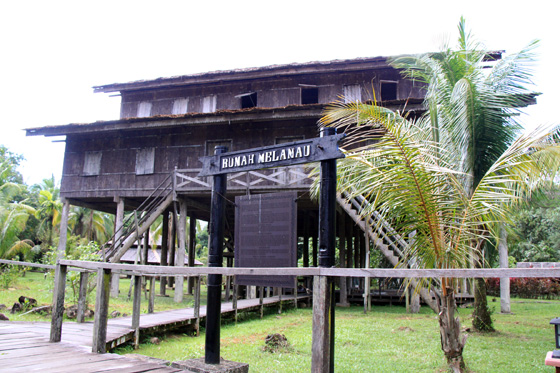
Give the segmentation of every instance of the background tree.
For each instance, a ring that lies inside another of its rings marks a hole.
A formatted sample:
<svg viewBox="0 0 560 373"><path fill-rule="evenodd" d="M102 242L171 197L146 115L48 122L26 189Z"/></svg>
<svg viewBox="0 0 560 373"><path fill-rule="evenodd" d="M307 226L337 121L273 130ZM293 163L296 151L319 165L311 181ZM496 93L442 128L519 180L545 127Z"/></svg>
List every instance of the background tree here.
<svg viewBox="0 0 560 373"><path fill-rule="evenodd" d="M13 197L19 194L23 186L13 183L7 182L0 186L0 258L9 259L20 253L24 254L28 252L34 245L33 241L26 239L22 239L21 233L24 231L29 217L35 214L35 210L30 206L22 202L14 201Z"/></svg>
<svg viewBox="0 0 560 373"><path fill-rule="evenodd" d="M521 109L534 102L536 94L525 87L530 84L531 70L535 42L519 52L495 62L493 53L474 40L466 28L465 21L462 17L458 26L459 35L457 49L446 47L440 52L416 56L399 58L393 61L394 66L401 69L409 78L418 80L427 84L426 104L429 109L425 118L431 140L457 156L449 162L450 167L462 173L460 179L468 197L472 196L480 181L490 168L518 136L521 126L516 120ZM486 287L484 279L477 279L475 289L475 309L473 315L473 328L483 331L492 331L493 327L486 299ZM485 240L478 238L471 247L480 249L472 255L478 255L484 252ZM485 263L481 260L473 260L481 266ZM480 227L481 232L487 230L487 227Z"/></svg>

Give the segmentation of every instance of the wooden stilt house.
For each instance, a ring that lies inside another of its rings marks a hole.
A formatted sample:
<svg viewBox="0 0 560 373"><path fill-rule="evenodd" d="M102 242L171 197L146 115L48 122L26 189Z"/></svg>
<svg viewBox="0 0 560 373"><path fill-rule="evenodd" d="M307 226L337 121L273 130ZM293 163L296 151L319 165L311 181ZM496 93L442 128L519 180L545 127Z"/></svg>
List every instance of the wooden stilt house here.
<svg viewBox="0 0 560 373"><path fill-rule="evenodd" d="M137 238L136 233L143 235L157 216L164 215L164 237L162 247L162 264L169 264L165 252L173 250L167 243L174 226L167 223L174 212L181 218L209 220L211 179L197 176L201 168L200 157L213 154L215 146L224 145L231 151L253 148L318 137L318 121L325 106L336 100L359 101L375 99L382 105L414 114L423 112L423 89L419 84L402 78L398 71L389 66L385 57L376 57L270 66L226 71L219 71L151 80L112 84L94 87L95 92L121 94L121 119L83 124L71 124L28 129L27 136L66 136L66 145L60 193L67 213L69 204L81 206L116 214L116 233L111 246L106 252L106 260L117 262ZM229 174L227 198L231 201L238 195L290 190L298 193L298 235L303 245L303 266L317 266L317 206L309 197L309 169L303 165ZM397 262L399 245L406 243L390 234L390 227L360 220L355 213L362 201L341 199L338 219L341 267L362 267L366 265L366 235L371 241L380 242L377 246L392 264ZM194 224L190 224L191 232L185 232L185 224L178 224L177 264L181 265L183 255L188 255L190 265L194 265ZM233 207L230 203L227 210L225 265L233 265ZM129 232L123 228L124 211L137 211L135 228ZM341 287L341 302L346 302L347 295L344 283Z"/></svg>

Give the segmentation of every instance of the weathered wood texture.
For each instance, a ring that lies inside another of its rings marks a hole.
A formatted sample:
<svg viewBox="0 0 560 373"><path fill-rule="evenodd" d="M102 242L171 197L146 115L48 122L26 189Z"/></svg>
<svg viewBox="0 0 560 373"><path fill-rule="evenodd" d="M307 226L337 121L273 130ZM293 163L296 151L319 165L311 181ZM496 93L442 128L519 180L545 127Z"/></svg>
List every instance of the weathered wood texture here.
<svg viewBox="0 0 560 373"><path fill-rule="evenodd" d="M65 290L66 284L67 266L58 264L56 268L55 273L54 290L53 295L52 314L50 338L50 342L59 342L61 339L64 308Z"/></svg>
<svg viewBox="0 0 560 373"><path fill-rule="evenodd" d="M24 372L39 371L47 373L72 373L77 372L84 373L104 371L133 373L148 372L185 372L185 371L150 362L127 358L121 355L109 354L100 355L89 352L87 347L66 342L56 343L50 343L43 332L28 323L0 323L0 340L8 339L10 343L0 343L0 370L7 372Z"/></svg>
<svg viewBox="0 0 560 373"><path fill-rule="evenodd" d="M97 288L94 320L92 342L92 352L105 353L106 351L107 322L109 301L110 285L111 269L99 268L97 271Z"/></svg>
<svg viewBox="0 0 560 373"><path fill-rule="evenodd" d="M391 269L339 268L245 268L219 267L194 267L146 266L126 264L65 260L61 260L59 264L91 270L96 270L100 268L110 269L117 272L128 273L132 271L143 275L170 276L181 275L185 276L214 274L231 275L281 275L302 277L307 276L354 277L407 278L436 278L440 277L453 278L489 278L512 277L547 277L556 278L560 277L560 268L502 268L480 269Z"/></svg>

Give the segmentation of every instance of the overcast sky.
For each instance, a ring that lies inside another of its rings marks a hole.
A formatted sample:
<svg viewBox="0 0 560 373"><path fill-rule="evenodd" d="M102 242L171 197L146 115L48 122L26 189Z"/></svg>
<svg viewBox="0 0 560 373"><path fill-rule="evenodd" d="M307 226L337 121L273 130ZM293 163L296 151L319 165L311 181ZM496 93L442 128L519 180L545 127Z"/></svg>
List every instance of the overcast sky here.
<svg viewBox="0 0 560 373"><path fill-rule="evenodd" d="M23 128L118 119L120 98L102 94L94 94L91 86L211 71L299 62L393 55L437 51L445 40L455 46L459 19L462 14L474 35L490 49L505 49L508 53L517 51L536 39L541 39L534 76L535 90L544 93L538 99L538 104L528 110L527 125L558 123L552 107L559 104L557 77L552 66L559 60L560 33L557 27L558 17L551 1L467 1L460 4L450 1L244 1L74 1L2 1L0 5L0 143L27 158L20 170L29 185L52 175L59 181L62 174L63 138L26 137Z"/></svg>

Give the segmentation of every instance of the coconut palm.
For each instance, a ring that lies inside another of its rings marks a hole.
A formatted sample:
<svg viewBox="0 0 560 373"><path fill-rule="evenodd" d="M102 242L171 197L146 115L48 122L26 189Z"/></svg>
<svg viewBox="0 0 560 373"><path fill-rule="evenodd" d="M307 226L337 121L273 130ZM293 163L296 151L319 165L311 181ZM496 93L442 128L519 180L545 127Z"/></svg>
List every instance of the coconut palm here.
<svg viewBox="0 0 560 373"><path fill-rule="evenodd" d="M71 229L74 234L84 237L89 241L94 241L100 244L105 243L113 233L113 220L111 215L102 212L81 207L75 206L72 209L69 215L69 229Z"/></svg>
<svg viewBox="0 0 560 373"><path fill-rule="evenodd" d="M430 134L430 139L456 156L450 163L453 168L463 173L461 179L467 196L471 196L482 178L518 135L521 127L516 118L522 108L534 102L536 94L524 87L530 84L531 68L536 41L532 43L520 52L508 56L498 61L492 61L500 52L489 52L473 39L470 33L466 31L465 21L462 17L458 26L459 34L457 50L446 47L441 52L415 56L401 57L393 61L394 66L401 69L408 78L419 80L427 85L426 105L429 109L424 120L426 128ZM492 323L486 302L486 292L484 279L477 279L473 325L478 330L493 330ZM486 241L478 239L478 244L483 246Z"/></svg>
<svg viewBox="0 0 560 373"><path fill-rule="evenodd" d="M489 168L471 192L464 188L464 180L470 181L471 175L457 170L455 166L456 154L432 139L432 133L426 130L426 121L409 121L386 109L372 105L356 103L340 104L330 107L322 119L323 124L338 127L350 133L346 142L355 148L347 152L347 158L338 162L338 189L351 197L362 196L369 201L361 212L364 219L376 211L392 222L394 229L402 236L415 235L401 261L403 268L413 260L417 268L468 268L472 250L477 250L480 242L486 242L497 236L489 223L508 220L507 208L531 194L532 190L554 176L552 171L559 168L560 144L552 138L549 130L519 137ZM431 281L423 280L417 286L432 286L438 300L441 344L449 365L455 371L462 371L464 364L462 353L466 340L461 334L459 319L455 315L455 302L456 278L439 278ZM368 132L348 130L356 126L368 129L375 140L364 146L356 147L356 143L363 141Z"/></svg>
<svg viewBox="0 0 560 373"><path fill-rule="evenodd" d="M20 239L19 235L24 231L29 216L36 213L35 209L25 203L25 201L19 202L15 202L12 197L21 192L22 185L7 182L0 186L0 258L11 258L19 253L25 253L33 247L33 241L26 239Z"/></svg>

